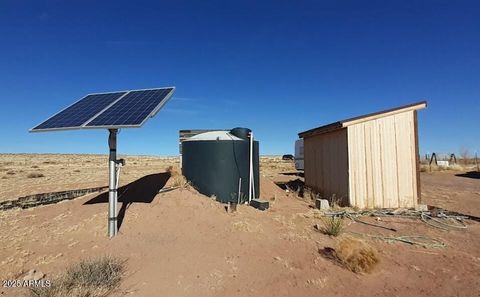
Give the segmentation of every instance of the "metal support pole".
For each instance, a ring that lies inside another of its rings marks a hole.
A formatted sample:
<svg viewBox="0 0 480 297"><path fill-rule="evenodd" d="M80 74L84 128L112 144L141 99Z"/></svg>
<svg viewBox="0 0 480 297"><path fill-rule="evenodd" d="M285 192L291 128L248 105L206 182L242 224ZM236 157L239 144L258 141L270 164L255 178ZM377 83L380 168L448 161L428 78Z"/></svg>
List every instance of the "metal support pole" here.
<svg viewBox="0 0 480 297"><path fill-rule="evenodd" d="M117 234L117 171L117 155L116 151L117 141L117 129L109 129L109 142L108 140L109 148L109 197L108 220L108 236L111 238Z"/></svg>

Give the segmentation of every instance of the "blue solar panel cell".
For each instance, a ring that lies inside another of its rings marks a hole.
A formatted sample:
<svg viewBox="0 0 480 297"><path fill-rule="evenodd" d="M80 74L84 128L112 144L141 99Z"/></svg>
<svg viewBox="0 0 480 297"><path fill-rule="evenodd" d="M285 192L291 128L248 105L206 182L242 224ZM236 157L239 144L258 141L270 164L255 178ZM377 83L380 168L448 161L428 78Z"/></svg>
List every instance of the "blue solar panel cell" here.
<svg viewBox="0 0 480 297"><path fill-rule="evenodd" d="M79 101L53 116L32 129L33 130L64 129L69 128L77 128L93 117L122 96L128 92L116 92L114 93L96 94L88 95Z"/></svg>
<svg viewBox="0 0 480 297"><path fill-rule="evenodd" d="M144 122L159 106L163 105L170 96L174 88L165 88L163 89L155 89L147 90L131 91L120 100L87 124L86 127L93 127L132 126L141 126Z"/></svg>

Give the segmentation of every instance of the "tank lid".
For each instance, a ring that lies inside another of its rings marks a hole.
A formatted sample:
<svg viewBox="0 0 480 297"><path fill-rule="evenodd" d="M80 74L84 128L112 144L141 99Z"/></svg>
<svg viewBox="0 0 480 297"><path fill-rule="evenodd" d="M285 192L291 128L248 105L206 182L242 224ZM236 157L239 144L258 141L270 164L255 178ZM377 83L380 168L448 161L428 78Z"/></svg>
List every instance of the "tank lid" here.
<svg viewBox="0 0 480 297"><path fill-rule="evenodd" d="M211 140L209 141L218 140L228 140L233 141L231 140L237 141L242 139L232 134L228 131L210 131L193 136L185 140L186 141L204 141Z"/></svg>
<svg viewBox="0 0 480 297"><path fill-rule="evenodd" d="M238 127L231 130L230 133L242 139L247 140L249 139L249 135L251 131L251 130L247 128Z"/></svg>

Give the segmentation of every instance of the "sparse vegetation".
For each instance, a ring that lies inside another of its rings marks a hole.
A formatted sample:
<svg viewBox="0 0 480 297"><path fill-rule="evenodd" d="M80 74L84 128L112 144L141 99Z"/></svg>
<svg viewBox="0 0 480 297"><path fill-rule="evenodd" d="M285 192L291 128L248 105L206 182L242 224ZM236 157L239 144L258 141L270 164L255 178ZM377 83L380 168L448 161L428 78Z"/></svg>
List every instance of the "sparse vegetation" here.
<svg viewBox="0 0 480 297"><path fill-rule="evenodd" d="M343 219L340 217L330 216L332 217L321 217L322 226L320 227L320 231L328 235L333 236L339 236L342 232L343 234L344 228Z"/></svg>
<svg viewBox="0 0 480 297"><path fill-rule="evenodd" d="M170 174L170 178L173 180L172 185L173 187L186 188L189 186L189 182L186 180L185 176L182 175L181 172L180 168L179 168L175 166L170 166L165 170Z"/></svg>
<svg viewBox="0 0 480 297"><path fill-rule="evenodd" d="M447 166L436 165L432 164L433 165L425 164L421 164L420 166L420 170L421 172L440 171L463 171L467 169L465 167L458 164L454 164Z"/></svg>
<svg viewBox="0 0 480 297"><path fill-rule="evenodd" d="M368 244L364 241L350 237L343 237L336 243L334 255L341 265L353 272L358 273L367 272L371 272L375 266L379 263L379 258L377 250Z"/></svg>
<svg viewBox="0 0 480 297"><path fill-rule="evenodd" d="M112 292L120 283L124 270L124 261L117 258L109 257L103 257L98 259L87 259L73 265L66 270L66 272L56 279L52 280L50 287L45 287L31 288L29 292L30 297L78 297L82 296L89 297L99 297L106 296Z"/></svg>
<svg viewBox="0 0 480 297"><path fill-rule="evenodd" d="M468 148L464 147L463 146L460 150L460 156L462 161L464 165L467 165L469 162L470 152Z"/></svg>
<svg viewBox="0 0 480 297"><path fill-rule="evenodd" d="M26 176L29 178L39 178L44 177L44 174L35 172L31 173L30 173Z"/></svg>
<svg viewBox="0 0 480 297"><path fill-rule="evenodd" d="M304 190L304 197L308 197L311 201L315 201L316 199L321 198L320 194L317 193L308 187L305 187Z"/></svg>
<svg viewBox="0 0 480 297"><path fill-rule="evenodd" d="M330 197L331 198L326 200L329 200L331 208L334 209L338 209L342 208L342 198L334 194Z"/></svg>
<svg viewBox="0 0 480 297"><path fill-rule="evenodd" d="M261 157L260 158L260 170L262 175L269 176L274 176L279 173L288 172L296 172L296 170L293 162L286 160L288 161L282 160L282 156L263 156Z"/></svg>
<svg viewBox="0 0 480 297"><path fill-rule="evenodd" d="M11 170L10 170L5 173L8 175L15 175L16 174L15 171Z"/></svg>
<svg viewBox="0 0 480 297"><path fill-rule="evenodd" d="M79 187L84 188L95 187L107 176L108 168L107 163L108 157L104 155L90 155L34 154L30 155L26 154L0 154L0 189L0 202L34 194L41 192L54 192L73 189ZM170 165L174 166L178 158L172 158L141 156L128 156L128 167L122 170L120 179L123 183L127 184L141 178L146 175L157 173L159 168L165 168ZM46 177L26 177L33 172L41 173ZM148 160L150 167L143 166L144 160ZM134 166L129 166L135 161L138 165ZM41 187L39 187L38 181L42 181ZM8 170L13 173L7 174Z"/></svg>

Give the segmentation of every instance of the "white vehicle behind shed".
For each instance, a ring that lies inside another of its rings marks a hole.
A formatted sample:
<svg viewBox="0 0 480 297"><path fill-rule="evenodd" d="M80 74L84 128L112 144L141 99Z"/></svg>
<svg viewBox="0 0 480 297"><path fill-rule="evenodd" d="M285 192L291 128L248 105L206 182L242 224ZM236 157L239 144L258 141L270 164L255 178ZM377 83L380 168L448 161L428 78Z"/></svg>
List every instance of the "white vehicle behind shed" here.
<svg viewBox="0 0 480 297"><path fill-rule="evenodd" d="M304 170L304 140L302 139L298 139L295 143L295 168L298 170Z"/></svg>

